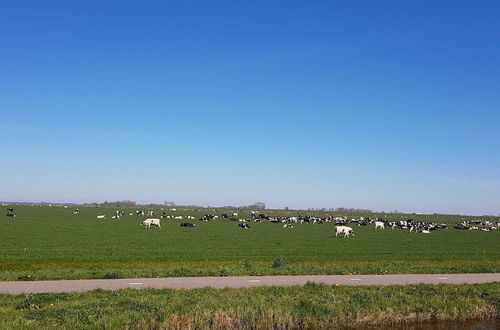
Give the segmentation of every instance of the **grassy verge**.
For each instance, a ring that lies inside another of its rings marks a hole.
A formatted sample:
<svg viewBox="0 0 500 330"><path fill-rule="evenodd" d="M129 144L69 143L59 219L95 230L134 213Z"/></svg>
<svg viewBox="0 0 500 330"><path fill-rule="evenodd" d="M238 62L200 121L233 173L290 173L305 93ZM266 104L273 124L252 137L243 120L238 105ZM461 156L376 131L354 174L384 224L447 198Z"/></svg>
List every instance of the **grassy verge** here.
<svg viewBox="0 0 500 330"><path fill-rule="evenodd" d="M460 320L485 320L498 318L500 314L500 283L455 286L449 285L430 286L422 285L383 287L344 287L309 284L303 287L281 287L241 289L149 290L97 291L84 293L21 295L16 296L0 295L0 320L2 328L101 328L156 329L160 328L175 329L214 328L219 329L254 328L328 328L345 326L356 327L394 325L418 322Z"/></svg>
<svg viewBox="0 0 500 330"><path fill-rule="evenodd" d="M455 273L489 273L500 272L500 262L466 261L448 261L444 262L430 261L414 261L372 262L350 261L326 262L290 262L284 259L277 259L273 261L264 262L260 261L222 262L209 261L201 262L85 262L6 262L0 263L0 280L39 280L72 279L130 278L139 277L179 277L202 276L283 275L327 275L360 274Z"/></svg>
<svg viewBox="0 0 500 330"><path fill-rule="evenodd" d="M348 239L334 237L334 224L310 225L297 223L293 229L284 229L281 224L251 222L251 230L240 229L236 223L220 218L210 222L191 221L196 223L196 228L179 227L189 214L197 219L215 210L178 210L170 215L183 216L184 220L162 219L162 228L149 230L138 225L145 218L127 215L117 220L110 219L116 208L98 208L82 207L79 215L73 215L70 208L19 206L15 205L16 219L0 217L0 280L58 279L193 276L316 274L457 273L500 272L499 230L490 232L455 230L453 224L463 220L459 216L422 216L421 220L448 223L450 229L436 231L429 235L411 234L406 230L375 230L374 226L355 227L356 236ZM393 215L378 215L395 221L419 215ZM278 216L292 216L301 212L265 211ZM107 213L107 220L96 220L97 212ZM248 211L242 211L240 217L249 218ZM134 213L135 209L127 209L125 214ZM324 211L315 216L327 216ZM219 214L230 211L219 210ZM157 215L163 212L156 209Z"/></svg>

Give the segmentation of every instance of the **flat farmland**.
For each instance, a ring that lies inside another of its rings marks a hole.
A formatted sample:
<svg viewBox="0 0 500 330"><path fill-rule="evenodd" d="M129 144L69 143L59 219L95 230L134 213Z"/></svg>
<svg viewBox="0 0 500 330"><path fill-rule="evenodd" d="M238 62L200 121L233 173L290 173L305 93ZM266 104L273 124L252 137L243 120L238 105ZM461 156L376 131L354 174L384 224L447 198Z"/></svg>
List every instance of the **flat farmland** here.
<svg viewBox="0 0 500 330"><path fill-rule="evenodd" d="M80 214L73 215L70 208L42 206L19 206L15 205L16 219L0 216L0 280L9 280L103 278L185 276L267 275L278 274L352 274L500 272L500 231L483 232L455 230L452 225L461 221L465 217L387 214L383 215L369 214L370 217L380 216L392 220L411 219L450 224L449 229L435 231L430 234L413 234L406 230L375 230L373 225L362 227L354 226L355 236L347 239L335 237L334 225L295 224L295 228L285 229L280 224L250 222L251 229L241 229L236 223L221 218L208 222L197 221L205 213L218 214L233 212L219 209L216 213L211 209L166 211L170 215L195 216L196 220L185 220L162 219L162 228L145 229L138 224L147 217L129 216L136 209L80 207ZM268 215L292 216L302 214L325 215L333 212L322 212L265 210ZM110 219L116 209L124 210L126 215L117 220ZM182 222L196 223L196 228L183 228L178 225ZM95 219L98 212L106 213L106 220ZM249 211L241 211L238 218L248 218ZM340 213L354 219L362 214ZM160 209L153 209L159 218Z"/></svg>

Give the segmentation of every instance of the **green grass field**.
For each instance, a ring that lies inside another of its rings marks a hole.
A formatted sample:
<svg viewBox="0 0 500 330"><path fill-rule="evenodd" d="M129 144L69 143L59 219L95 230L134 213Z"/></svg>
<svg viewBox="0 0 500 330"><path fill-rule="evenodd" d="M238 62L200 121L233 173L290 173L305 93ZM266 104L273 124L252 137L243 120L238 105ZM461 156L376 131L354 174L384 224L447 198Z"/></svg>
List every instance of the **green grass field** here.
<svg viewBox="0 0 500 330"><path fill-rule="evenodd" d="M476 320L478 326L488 319L492 329L500 315L500 283L452 286L446 285L433 286L421 285L382 287L343 287L308 284L302 287L291 287L285 288L269 287L242 289L149 290L96 291L83 293L44 294L8 296L0 294L0 325L6 329L70 329L266 329L324 329L341 328L364 329L375 326L385 329L403 325L405 329L412 329L409 325L424 321L417 329L455 329L470 328L456 321ZM455 323L437 323L443 321L455 321Z"/></svg>
<svg viewBox="0 0 500 330"><path fill-rule="evenodd" d="M15 206L16 219L0 216L0 280L104 278L133 277L255 275L284 274L342 274L427 273L500 272L500 231L484 232L480 231L440 230L427 235L388 229L376 231L373 226L361 227L354 226L356 236L348 239L335 238L333 224L318 225L296 224L294 229L285 229L279 224L252 222L249 230L238 228L236 223L221 219L210 222L188 221L196 223L197 228L182 228L178 225L186 220L162 219L162 229L144 229L138 224L144 218L126 215L117 221L110 218L116 208L79 207L81 213L73 216L71 208L40 206ZM452 224L460 222L462 217L409 215L403 217ZM269 215L324 214L328 212L266 211ZM178 210L168 214L200 216L212 210L192 211ZM102 220L95 219L98 212L106 213L107 219ZM401 219L402 215L390 214L387 219ZM361 214L345 214L351 219ZM123 209L128 213L133 209Z"/></svg>

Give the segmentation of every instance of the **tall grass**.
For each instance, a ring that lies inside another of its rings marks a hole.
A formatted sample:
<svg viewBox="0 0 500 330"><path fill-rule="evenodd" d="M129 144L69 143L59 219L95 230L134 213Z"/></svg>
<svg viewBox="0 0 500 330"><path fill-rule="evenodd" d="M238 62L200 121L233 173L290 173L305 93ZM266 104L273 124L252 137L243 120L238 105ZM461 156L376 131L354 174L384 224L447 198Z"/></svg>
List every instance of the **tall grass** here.
<svg viewBox="0 0 500 330"><path fill-rule="evenodd" d="M302 287L267 287L243 289L146 290L96 291L86 293L21 295L17 296L0 295L0 325L4 328L62 328L91 329L100 328L155 329L250 329L265 328L288 329L379 326L450 320L493 319L500 317L500 283L456 286L446 285L433 286L422 285L383 287L344 287L309 284Z"/></svg>

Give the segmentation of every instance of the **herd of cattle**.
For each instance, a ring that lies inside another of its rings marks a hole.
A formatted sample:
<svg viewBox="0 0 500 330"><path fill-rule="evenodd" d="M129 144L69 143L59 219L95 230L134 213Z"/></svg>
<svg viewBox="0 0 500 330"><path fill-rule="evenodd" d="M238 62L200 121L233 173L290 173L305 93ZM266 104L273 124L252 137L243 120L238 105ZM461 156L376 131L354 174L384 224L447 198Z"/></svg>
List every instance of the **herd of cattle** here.
<svg viewBox="0 0 500 330"><path fill-rule="evenodd" d="M349 219L343 216L330 216L316 217L308 215L302 215L291 217L271 217L263 213L252 211L247 218L238 218L238 212L226 213L221 213L220 218L233 222L237 222L239 227L246 229L251 228L249 222L267 222L281 224L283 228L289 229L294 228L294 224L309 224L322 225L326 223L334 223L336 230L335 236L340 235L344 237L354 236L354 230L351 226L364 226L373 225L376 230L383 230L387 228L394 230L407 230L411 233L418 233L429 234L433 231L441 229L447 229L447 224L443 223L423 222L410 219L395 221L389 221L385 219L379 218L362 217ZM151 210L137 210L128 214L130 216L149 217L139 223L146 228L156 227L161 228L161 219L190 220L195 220L194 216L169 215L167 212L162 210L160 217L156 218L156 213ZM454 229L465 230L472 230L491 231L496 230L500 225L500 221L480 220L465 220L453 226ZM197 220L206 222L218 219L218 215L210 214L206 214ZM126 214L121 210L116 210L111 217L113 219L119 219ZM182 222L179 227L188 227L195 228L196 224L188 222ZM7 217L16 218L13 208L7 208ZM106 215L102 213L98 213L96 219L106 219ZM73 209L72 214L77 215L81 212L79 209Z"/></svg>
<svg viewBox="0 0 500 330"><path fill-rule="evenodd" d="M326 223L333 223L336 227L336 237L341 234L344 237L354 236L354 229L346 225L363 226L374 225L375 230L383 230L387 228L394 230L407 230L412 233L418 233L429 234L433 231L441 229L447 229L448 225L444 223L424 222L410 219L395 221L390 221L380 218L376 218L364 217L348 219L347 217L333 216L316 217L307 215L303 216L301 215L293 217L271 217L265 214L252 211L247 218L238 218L239 214L236 211L229 214L225 213L220 214L220 218L233 222L238 222L238 226L244 229L251 229L250 222L266 222L282 224L282 228L294 228L294 224L311 224L322 225ZM480 229L484 231L496 230L500 224L500 220L495 223L490 221L480 220L468 220L454 226L455 229L462 229L473 230ZM194 216L169 215L163 210L159 218L148 218L140 223L147 228L156 227L161 228L161 219L194 220ZM147 217L155 217L156 213L152 211L137 210L137 211L129 213L129 216ZM210 214L206 214L198 219L199 221L208 222L219 218L219 215ZM196 227L195 223L181 222L180 227ZM118 219L126 213L119 210L111 218ZM97 219L104 219L106 215L98 214Z"/></svg>
<svg viewBox="0 0 500 330"><path fill-rule="evenodd" d="M489 231L496 230L498 229L500 225L500 221L494 222L487 220L465 220L453 226L455 229L464 230L476 230Z"/></svg>

